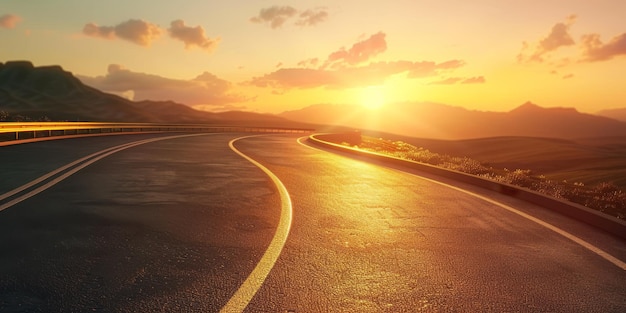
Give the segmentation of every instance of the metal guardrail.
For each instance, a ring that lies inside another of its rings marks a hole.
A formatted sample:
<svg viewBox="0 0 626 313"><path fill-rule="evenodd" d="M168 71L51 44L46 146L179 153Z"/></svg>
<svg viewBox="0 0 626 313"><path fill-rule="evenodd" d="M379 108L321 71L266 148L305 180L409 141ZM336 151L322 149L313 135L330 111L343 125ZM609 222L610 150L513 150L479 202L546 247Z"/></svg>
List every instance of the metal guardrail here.
<svg viewBox="0 0 626 313"><path fill-rule="evenodd" d="M0 122L0 144L16 143L16 141L54 139L50 137L72 136L99 135L139 132L254 132L277 133L310 133L315 129L297 128L271 127L235 126L220 126L200 124L168 124L146 123L113 123L89 122Z"/></svg>

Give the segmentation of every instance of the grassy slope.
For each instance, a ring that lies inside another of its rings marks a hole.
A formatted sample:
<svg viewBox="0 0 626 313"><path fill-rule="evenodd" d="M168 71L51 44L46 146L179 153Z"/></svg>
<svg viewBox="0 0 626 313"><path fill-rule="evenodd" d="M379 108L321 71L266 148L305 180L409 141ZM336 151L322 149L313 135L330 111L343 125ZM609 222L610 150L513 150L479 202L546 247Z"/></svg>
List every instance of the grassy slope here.
<svg viewBox="0 0 626 313"><path fill-rule="evenodd" d="M405 137L396 139L427 149L433 152L455 156L465 156L495 168L522 169L532 170L537 175L541 174L550 179L559 180L566 180L570 182L581 182L587 185L594 185L601 182L612 182L622 188L626 188L626 137L609 137L574 140L566 140L543 138L519 137L501 137L454 141L423 139Z"/></svg>

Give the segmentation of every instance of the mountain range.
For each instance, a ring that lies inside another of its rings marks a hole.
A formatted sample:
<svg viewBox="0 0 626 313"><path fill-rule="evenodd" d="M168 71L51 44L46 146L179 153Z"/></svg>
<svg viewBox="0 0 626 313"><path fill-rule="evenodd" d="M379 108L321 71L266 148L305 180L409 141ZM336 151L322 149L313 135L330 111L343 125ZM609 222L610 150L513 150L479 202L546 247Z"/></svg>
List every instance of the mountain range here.
<svg viewBox="0 0 626 313"><path fill-rule="evenodd" d="M612 109L604 110L597 112L597 115L603 116L626 122L626 108L620 108L616 109Z"/></svg>
<svg viewBox="0 0 626 313"><path fill-rule="evenodd" d="M476 111L435 103L421 102L419 103L398 103L386 106L384 110L370 110L359 106L323 104L307 107L300 110L284 112L278 116L297 121L306 121L319 124L337 123L359 129L365 129L413 137L451 140L503 136L547 137L568 139L613 136L626 136L626 123L606 117L582 113L572 108L543 108L530 102L525 103L510 112L494 112Z"/></svg>
<svg viewBox="0 0 626 313"><path fill-rule="evenodd" d="M389 104L376 111L357 105L318 104L276 115L237 111L215 113L195 110L188 106L170 101L133 101L95 89L84 84L71 73L58 66L35 67L29 61L10 61L0 65L0 110L14 116L21 115L36 119L44 116L48 119L56 121L162 122L173 123L198 123L260 126L316 128L321 131L343 129L355 129L382 132L412 137L450 140L504 136L548 137L565 139L616 136L626 136L626 122L617 120L622 115L626 117L626 109L601 112L604 116L581 113L572 108L543 108L535 104L528 102L508 112L475 111L437 103L423 102Z"/></svg>
<svg viewBox="0 0 626 313"><path fill-rule="evenodd" d="M239 125L271 126L282 127L304 127L303 123L296 123L273 115L234 111L221 113L217 113L195 110L188 106L170 101L143 101L135 102L112 94L108 94L84 84L70 72L65 71L59 66L48 66L34 67L30 61L12 61L5 63L0 63L0 111L4 111L11 115L19 115L37 119L44 118L56 121L99 121L116 122L201 123Z"/></svg>

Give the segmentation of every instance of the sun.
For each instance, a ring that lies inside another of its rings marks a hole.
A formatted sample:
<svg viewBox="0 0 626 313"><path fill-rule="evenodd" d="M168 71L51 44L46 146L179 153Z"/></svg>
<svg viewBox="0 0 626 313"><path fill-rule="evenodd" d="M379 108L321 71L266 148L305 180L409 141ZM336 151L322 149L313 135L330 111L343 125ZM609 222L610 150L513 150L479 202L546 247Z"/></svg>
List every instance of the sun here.
<svg viewBox="0 0 626 313"><path fill-rule="evenodd" d="M379 109L385 105L385 94L382 86L370 86L365 88L364 88L361 94L360 104L365 108L372 110L376 110Z"/></svg>

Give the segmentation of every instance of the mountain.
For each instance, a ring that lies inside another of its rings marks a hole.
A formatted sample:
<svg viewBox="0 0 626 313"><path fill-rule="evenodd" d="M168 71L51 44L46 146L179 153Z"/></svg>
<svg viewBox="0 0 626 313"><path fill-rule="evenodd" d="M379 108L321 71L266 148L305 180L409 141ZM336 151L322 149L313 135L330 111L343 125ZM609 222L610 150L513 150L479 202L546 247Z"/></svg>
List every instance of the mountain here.
<svg viewBox="0 0 626 313"><path fill-rule="evenodd" d="M389 105L381 110L369 110L358 106L321 104L282 113L278 116L297 121L321 124L337 124L364 130L381 131L411 137L441 139L465 139L504 136L516 136L566 138L579 138L613 136L626 136L626 123L604 117L581 113L572 108L544 108L532 103L528 102L509 112L495 112L473 111L458 107L426 102L427 103L400 103Z"/></svg>
<svg viewBox="0 0 626 313"><path fill-rule="evenodd" d="M20 115L38 119L44 116L52 120L83 121L196 123L202 123L259 126L292 127L309 127L300 123L292 122L276 116L249 112L229 112L215 113L195 110L188 106L170 101L144 101L136 102L114 95L106 93L85 85L71 73L63 70L60 66L47 66L35 67L29 61L13 61L0 64L0 111L4 111L13 116Z"/></svg>
<svg viewBox="0 0 626 313"><path fill-rule="evenodd" d="M607 117L626 122L626 108L620 108L616 109L612 109L600 111L596 113L597 115Z"/></svg>
<svg viewBox="0 0 626 313"><path fill-rule="evenodd" d="M55 120L121 121L134 120L140 122L159 119L154 115L134 107L129 101L118 96L107 94L93 88L84 85L70 73L65 71L60 66L52 66L34 67L29 61L15 61L0 65L0 109L12 114L17 114L36 118L42 116Z"/></svg>

